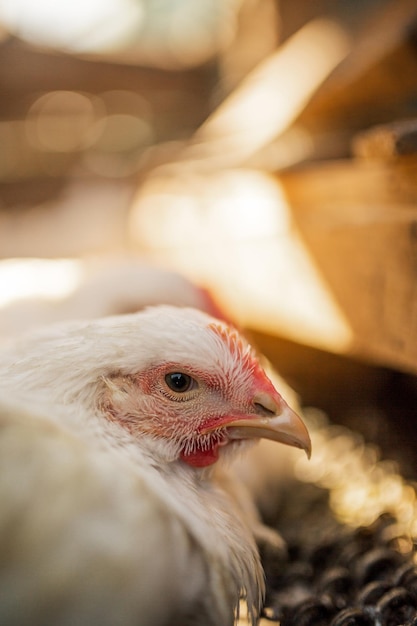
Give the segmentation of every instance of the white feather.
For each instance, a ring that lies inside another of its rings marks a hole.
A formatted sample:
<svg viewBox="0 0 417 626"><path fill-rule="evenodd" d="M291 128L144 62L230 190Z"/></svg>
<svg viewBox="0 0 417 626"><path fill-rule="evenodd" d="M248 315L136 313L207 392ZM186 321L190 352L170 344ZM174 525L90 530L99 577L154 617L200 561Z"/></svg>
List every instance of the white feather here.
<svg viewBox="0 0 417 626"><path fill-rule="evenodd" d="M179 624L186 626L231 626L241 593L247 597L249 613L254 624L263 591L263 576L253 535L234 500L211 479L209 474L182 463L164 463L161 459L170 455L168 443L145 438L139 443L100 414L97 402L97 387L112 373L128 374L168 358L206 366L209 371L219 369L219 358L225 356L224 368L230 367L225 346L210 333L201 341L202 328L212 319L199 311L162 307L133 315L67 324L26 337L0 353L0 548L5 555L0 566L0 624L39 626L85 626L90 625L151 626Z"/></svg>

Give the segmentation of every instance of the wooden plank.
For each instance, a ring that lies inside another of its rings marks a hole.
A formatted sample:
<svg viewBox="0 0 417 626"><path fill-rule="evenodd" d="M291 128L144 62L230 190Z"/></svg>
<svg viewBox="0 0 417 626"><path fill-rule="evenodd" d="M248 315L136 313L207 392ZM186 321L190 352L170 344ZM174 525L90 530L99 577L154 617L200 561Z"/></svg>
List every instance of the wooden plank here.
<svg viewBox="0 0 417 626"><path fill-rule="evenodd" d="M356 355L417 373L417 158L405 158L391 164L352 162L326 164L301 171L284 174L279 178L288 199L297 228L323 278L344 314L353 333L353 340L350 350Z"/></svg>
<svg viewBox="0 0 417 626"><path fill-rule="evenodd" d="M352 214L371 214L375 206L381 208L387 206L400 207L406 205L414 205L417 201L417 157L408 157L388 163L381 161L342 160L321 163L280 173L278 177L284 188L293 206L304 215L309 215L311 219L315 219L316 212L322 213L328 209L334 215L340 214L340 209L346 206L346 212Z"/></svg>
<svg viewBox="0 0 417 626"><path fill-rule="evenodd" d="M320 84L348 52L350 43L347 35L343 28L331 20L319 19L310 22L298 31L272 54L262 61L220 105L197 131L178 158L185 162L187 168L189 161L195 161L200 169L211 169L237 166L245 162L276 136L287 129L315 92ZM303 71L309 66L309 72Z"/></svg>
<svg viewBox="0 0 417 626"><path fill-rule="evenodd" d="M377 126L360 133L354 138L352 147L354 155L363 158L393 158L393 157L417 154L417 119L410 119L393 122L389 124Z"/></svg>
<svg viewBox="0 0 417 626"><path fill-rule="evenodd" d="M417 48L416 41L417 19L417 5L414 0L394 0L382 9L377 8L375 17L363 26L362 33L359 34L350 54L318 89L299 117L297 123L315 132L349 128L355 130L401 117L413 115L416 109L415 101L417 93Z"/></svg>

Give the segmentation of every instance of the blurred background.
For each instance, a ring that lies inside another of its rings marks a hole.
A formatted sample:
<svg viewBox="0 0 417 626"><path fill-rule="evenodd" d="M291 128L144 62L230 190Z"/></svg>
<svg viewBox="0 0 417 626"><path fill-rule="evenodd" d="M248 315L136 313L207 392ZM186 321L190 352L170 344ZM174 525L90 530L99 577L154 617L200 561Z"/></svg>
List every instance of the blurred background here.
<svg viewBox="0 0 417 626"><path fill-rule="evenodd" d="M346 424L380 446L386 456L398 461L405 476L415 476L417 453L415 430L417 397L417 8L415 0L116 0L0 0L0 335L7 336L35 325L70 316L131 310L149 302L168 301L205 306L240 325L300 395L303 403L323 408L334 422Z"/></svg>

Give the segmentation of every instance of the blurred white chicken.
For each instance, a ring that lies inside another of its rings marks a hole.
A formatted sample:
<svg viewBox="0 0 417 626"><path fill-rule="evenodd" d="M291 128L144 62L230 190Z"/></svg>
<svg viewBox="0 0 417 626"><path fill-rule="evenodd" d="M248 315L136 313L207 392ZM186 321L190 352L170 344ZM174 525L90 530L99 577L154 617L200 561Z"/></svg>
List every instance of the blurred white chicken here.
<svg viewBox="0 0 417 626"><path fill-rule="evenodd" d="M224 315L207 289L195 284L179 273L148 264L138 258L98 259L7 259L0 261L0 341L49 324L72 319L90 319L138 311L147 306L164 304L201 309L216 317L224 318Z"/></svg>
<svg viewBox="0 0 417 626"><path fill-rule="evenodd" d="M44 330L15 342L0 353L0 496L2 504L0 511L0 623L10 626L26 624L33 626L111 626L230 626L234 621L240 595L245 596L251 621L255 624L263 591L263 576L249 518L245 517L238 498L231 497L212 476L218 461L246 448L252 440L263 437L310 451L310 439L303 423L274 388L250 348L235 330L197 310L158 306L136 314L68 324Z"/></svg>

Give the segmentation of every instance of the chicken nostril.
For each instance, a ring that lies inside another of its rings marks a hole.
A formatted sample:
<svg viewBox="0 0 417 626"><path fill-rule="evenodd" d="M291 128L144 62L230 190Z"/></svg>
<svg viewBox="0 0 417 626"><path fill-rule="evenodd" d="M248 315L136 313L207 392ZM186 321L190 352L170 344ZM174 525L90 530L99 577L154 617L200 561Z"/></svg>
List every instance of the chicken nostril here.
<svg viewBox="0 0 417 626"><path fill-rule="evenodd" d="M258 392L252 397L252 402L257 415L270 418L277 415L281 414L281 407L277 403L276 399L269 394L265 392Z"/></svg>
<svg viewBox="0 0 417 626"><path fill-rule="evenodd" d="M276 412L266 407L262 404L258 402L254 402L255 412L256 410L257 415L265 417L269 417L277 415L276 414Z"/></svg>

